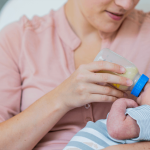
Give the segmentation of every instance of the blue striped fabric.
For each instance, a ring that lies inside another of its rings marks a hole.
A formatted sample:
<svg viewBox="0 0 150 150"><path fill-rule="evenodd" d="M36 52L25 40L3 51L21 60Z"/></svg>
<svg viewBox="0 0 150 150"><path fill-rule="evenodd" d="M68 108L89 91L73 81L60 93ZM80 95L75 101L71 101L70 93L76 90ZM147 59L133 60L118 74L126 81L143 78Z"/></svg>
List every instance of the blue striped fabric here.
<svg viewBox="0 0 150 150"><path fill-rule="evenodd" d="M132 139L133 140L138 141L136 140L145 141L149 141L150 139L150 106L148 105L143 105L141 106L140 106L136 108L128 108L126 112L126 114L129 114L132 118L136 120L138 125L139 125L140 129L140 134L138 138Z"/></svg>
<svg viewBox="0 0 150 150"><path fill-rule="evenodd" d="M94 122L89 121L86 126L75 135L68 144L63 150L100 150L109 146L121 144L125 144L134 143L141 141L150 141L150 106L148 105L144 105L134 108L129 108L127 109L125 114L127 114L131 116L132 118L136 120L140 128L140 134L138 138L129 139L125 140L116 140L109 136L106 125L107 119L101 119L94 123Z"/></svg>

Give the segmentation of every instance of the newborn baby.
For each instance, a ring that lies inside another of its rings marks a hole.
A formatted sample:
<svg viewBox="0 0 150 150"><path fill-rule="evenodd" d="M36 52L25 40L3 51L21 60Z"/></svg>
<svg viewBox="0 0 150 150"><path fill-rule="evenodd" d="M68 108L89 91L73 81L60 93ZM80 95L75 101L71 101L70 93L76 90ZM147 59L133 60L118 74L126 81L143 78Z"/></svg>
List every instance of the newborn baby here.
<svg viewBox="0 0 150 150"><path fill-rule="evenodd" d="M86 127L79 131L71 140L68 144L63 150L100 150L109 146L120 144L126 144L133 143L141 141L149 141L150 139L150 83L147 83L146 87L137 100L137 103L134 101L130 99L124 99L126 98L119 99L115 102L113 104L109 113L107 117L107 119L103 119L99 120L95 123L91 121L87 123Z"/></svg>

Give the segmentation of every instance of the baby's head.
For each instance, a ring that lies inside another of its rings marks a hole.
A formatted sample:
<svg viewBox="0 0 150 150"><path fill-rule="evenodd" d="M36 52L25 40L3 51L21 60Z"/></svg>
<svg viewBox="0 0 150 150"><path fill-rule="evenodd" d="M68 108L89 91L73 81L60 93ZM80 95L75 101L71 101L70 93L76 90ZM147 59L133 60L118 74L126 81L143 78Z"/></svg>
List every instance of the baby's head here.
<svg viewBox="0 0 150 150"><path fill-rule="evenodd" d="M150 83L147 83L144 89L141 93L141 94L137 99L137 103L140 105L150 105Z"/></svg>

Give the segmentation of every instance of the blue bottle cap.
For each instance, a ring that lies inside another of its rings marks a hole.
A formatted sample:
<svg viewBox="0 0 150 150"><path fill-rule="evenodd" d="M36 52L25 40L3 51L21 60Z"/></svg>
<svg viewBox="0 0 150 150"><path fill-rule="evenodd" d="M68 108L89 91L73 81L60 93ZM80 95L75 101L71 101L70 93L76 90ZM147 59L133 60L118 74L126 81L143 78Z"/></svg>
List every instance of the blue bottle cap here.
<svg viewBox="0 0 150 150"><path fill-rule="evenodd" d="M150 79L145 75L143 73L133 88L131 92L131 94L137 97L139 96L142 90L148 81Z"/></svg>

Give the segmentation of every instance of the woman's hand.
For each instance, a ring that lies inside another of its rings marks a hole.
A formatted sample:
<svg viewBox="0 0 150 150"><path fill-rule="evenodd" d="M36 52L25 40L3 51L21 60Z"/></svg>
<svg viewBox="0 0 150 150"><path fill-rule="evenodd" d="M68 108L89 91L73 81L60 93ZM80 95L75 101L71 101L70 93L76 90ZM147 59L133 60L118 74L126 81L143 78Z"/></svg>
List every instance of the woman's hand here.
<svg viewBox="0 0 150 150"><path fill-rule="evenodd" d="M62 104L69 110L78 107L80 107L86 104L94 102L113 102L118 98L124 97L124 93L114 88L106 86L99 85L96 83L114 83L122 85L128 86L132 85L132 81L124 77L119 76L107 73L94 73L102 70L107 71L109 71L121 74L125 72L125 69L119 65L103 61L98 61L100 62L93 62L88 64L82 65L67 79L60 85L52 91L54 97L60 101L58 102Z"/></svg>

